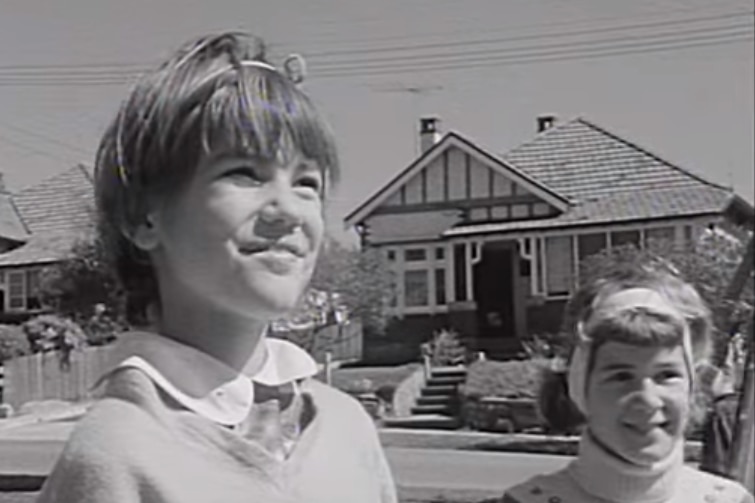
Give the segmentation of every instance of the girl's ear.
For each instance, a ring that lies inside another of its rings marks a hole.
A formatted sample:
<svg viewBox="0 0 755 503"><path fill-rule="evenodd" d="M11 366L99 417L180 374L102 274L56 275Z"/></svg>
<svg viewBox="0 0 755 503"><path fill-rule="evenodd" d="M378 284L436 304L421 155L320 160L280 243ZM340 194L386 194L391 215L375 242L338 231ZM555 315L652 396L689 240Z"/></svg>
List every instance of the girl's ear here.
<svg viewBox="0 0 755 503"><path fill-rule="evenodd" d="M144 219L143 222L134 227L127 236L131 240L134 245L143 251L150 251L155 249L159 243L159 240L157 230L155 223L155 216L152 214L147 214Z"/></svg>
<svg viewBox="0 0 755 503"><path fill-rule="evenodd" d="M584 320L577 321L576 330L576 343L581 345L585 345L590 343L590 339L585 333Z"/></svg>

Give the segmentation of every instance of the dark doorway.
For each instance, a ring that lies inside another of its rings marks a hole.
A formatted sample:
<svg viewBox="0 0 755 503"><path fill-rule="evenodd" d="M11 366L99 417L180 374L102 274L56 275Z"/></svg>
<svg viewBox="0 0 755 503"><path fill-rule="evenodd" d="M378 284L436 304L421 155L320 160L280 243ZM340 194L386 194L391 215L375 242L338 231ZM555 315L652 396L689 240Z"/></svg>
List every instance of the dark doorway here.
<svg viewBox="0 0 755 503"><path fill-rule="evenodd" d="M486 243L482 248L482 254L480 262L474 266L474 298L477 304L479 336L483 346L497 346L492 340L502 340L515 338L516 332L514 301L514 272L512 264L512 254L516 252L515 248L507 243Z"/></svg>

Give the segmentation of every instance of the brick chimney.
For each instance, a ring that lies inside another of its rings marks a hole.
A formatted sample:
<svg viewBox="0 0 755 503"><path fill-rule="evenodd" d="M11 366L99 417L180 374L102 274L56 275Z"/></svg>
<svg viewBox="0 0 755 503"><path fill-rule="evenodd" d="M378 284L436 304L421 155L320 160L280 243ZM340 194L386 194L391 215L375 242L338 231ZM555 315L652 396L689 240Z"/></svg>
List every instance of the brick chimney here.
<svg viewBox="0 0 755 503"><path fill-rule="evenodd" d="M424 154L428 150L436 143L440 140L441 136L440 129L440 119L437 117L424 117L420 119L420 154Z"/></svg>
<svg viewBox="0 0 755 503"><path fill-rule="evenodd" d="M545 114L537 117L537 132L540 133L554 126L557 120L557 116L550 114Z"/></svg>

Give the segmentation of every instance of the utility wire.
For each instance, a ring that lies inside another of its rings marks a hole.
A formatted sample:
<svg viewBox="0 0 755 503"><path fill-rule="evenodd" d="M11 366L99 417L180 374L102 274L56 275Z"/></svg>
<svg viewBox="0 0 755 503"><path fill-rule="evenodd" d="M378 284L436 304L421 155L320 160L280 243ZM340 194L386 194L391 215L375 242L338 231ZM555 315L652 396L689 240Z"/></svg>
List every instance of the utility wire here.
<svg viewBox="0 0 755 503"><path fill-rule="evenodd" d="M361 44L385 41L394 43L400 40L416 41L420 39L447 38L462 34L466 35L472 31L479 34L490 33L501 33L502 27L482 29L466 26L460 29L445 31L426 32L417 34L361 38L357 39L337 39L325 40L311 37L301 41L272 42L269 46L279 48L288 48L300 52L304 46L329 46L349 44ZM596 24L600 25L606 22L617 21L640 20L650 18L657 19L665 16L689 14L715 11L733 13L751 12L752 8L748 6L747 10L732 11L733 6L722 9L720 5L714 6L677 8L628 16L605 16L523 25L518 25L514 27L504 27L508 31L526 31L534 29L548 29L556 27L567 27L574 26L589 27ZM459 26L458 16L453 16L453 26ZM338 24L350 23L342 21Z"/></svg>
<svg viewBox="0 0 755 503"><path fill-rule="evenodd" d="M343 63L339 62L325 63L319 65L313 64L314 68L329 70L358 65L366 67L381 63L389 63L394 64L417 61L424 62L436 59L449 60L460 57L477 57L487 55L498 55L510 53L519 54L526 54L543 50L562 49L614 44L621 47L621 42L629 42L638 41L646 43L655 42L672 42L699 39L702 35L719 36L730 36L753 33L753 26L749 24L739 24L716 28L708 28L684 30L663 33L631 35L595 40L585 40L524 46L483 49L467 51L419 54L391 57L377 57L359 60L353 60Z"/></svg>
<svg viewBox="0 0 755 503"><path fill-rule="evenodd" d="M452 64L440 64L433 66L422 66L418 65L365 69L350 71L314 73L312 78L329 78L338 77L392 75L406 73L428 72L486 67L500 67L516 65L591 59L607 57L655 53L705 47L712 47L752 41L754 36L749 36L713 41L679 44L669 44L644 47L630 48L619 50L608 48L597 48L592 51L601 50L605 52L593 53L585 53L586 50L576 52L545 54L533 57L512 56L505 58L493 58L470 60Z"/></svg>
<svg viewBox="0 0 755 503"><path fill-rule="evenodd" d="M345 76L357 74L372 75L375 71L398 72L453 68L455 66L469 67L469 63L491 63L504 64L511 61L526 62L546 61L555 56L566 56L573 59L580 55L587 56L596 51L607 51L617 55L657 51L746 41L752 38L752 25L738 24L718 27L699 28L661 33L633 35L603 39L576 41L558 44L544 44L473 51L440 53L420 55L413 54L391 58L362 58L358 60L322 63L311 76ZM126 79L136 75L126 72L115 72L83 73L70 71L66 73L26 74L16 75L0 74L0 85L106 85L123 84Z"/></svg>
<svg viewBox="0 0 755 503"><path fill-rule="evenodd" d="M89 156L91 153L81 148L62 141L58 139L36 132L5 123L0 123L0 127L9 130L25 135L33 137L41 140L59 145L77 153L79 155L85 155Z"/></svg>
<svg viewBox="0 0 755 503"><path fill-rule="evenodd" d="M553 33L541 33L520 35L516 36L459 41L408 45L409 44L372 48L334 50L319 52L310 52L302 51L306 56L311 58L341 56L339 55L403 52L410 50L421 50L430 49L464 47L506 42L551 38L569 37L638 29L691 24L708 21L748 17L753 17L753 11L722 14L723 15L709 16L642 23L609 26L587 29Z"/></svg>
<svg viewBox="0 0 755 503"><path fill-rule="evenodd" d="M322 65L339 63L364 62L365 58L342 61L328 61L346 54L373 54L399 52L449 47L453 48L504 43L527 40L550 39L588 35L663 26L673 26L694 24L703 21L719 20L746 17L752 17L752 11L744 12L740 11L717 15L661 21L598 27L584 30L550 33L540 33L508 37L457 41L444 43L407 45L356 49L348 49L309 53L304 54L315 62L319 58L323 59ZM96 77L131 76L149 70L151 65L130 62L128 63L32 65L0 65L0 77L33 76L67 76L71 74ZM702 27L697 29L724 29L731 25Z"/></svg>

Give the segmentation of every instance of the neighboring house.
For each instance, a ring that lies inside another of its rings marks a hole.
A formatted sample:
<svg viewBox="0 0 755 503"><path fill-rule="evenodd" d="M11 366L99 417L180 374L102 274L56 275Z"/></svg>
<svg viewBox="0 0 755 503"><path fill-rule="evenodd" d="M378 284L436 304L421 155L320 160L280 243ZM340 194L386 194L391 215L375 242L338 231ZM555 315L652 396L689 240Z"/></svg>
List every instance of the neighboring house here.
<svg viewBox="0 0 755 503"><path fill-rule="evenodd" d="M444 326L455 327L479 349L509 354L518 350L520 338L528 334L558 331L565 300L578 282L578 261L607 247L630 243L642 246L651 238L668 238L680 243L693 240L702 230L723 220L752 221L753 207L729 189L707 181L582 118L556 124L554 116L538 117L538 135L502 156L487 151L455 131L440 135L437 118L422 118L420 125L421 156L345 218L346 225L356 227L364 246L380 247L396 273L397 289L389 310L399 318L391 329L411 343L428 338L432 331Z"/></svg>
<svg viewBox="0 0 755 503"><path fill-rule="evenodd" d="M91 176L83 166L77 166L15 193L0 192L0 321L20 319L42 310L38 294L39 280L42 269L67 257L73 244L90 230L93 224L93 185Z"/></svg>

